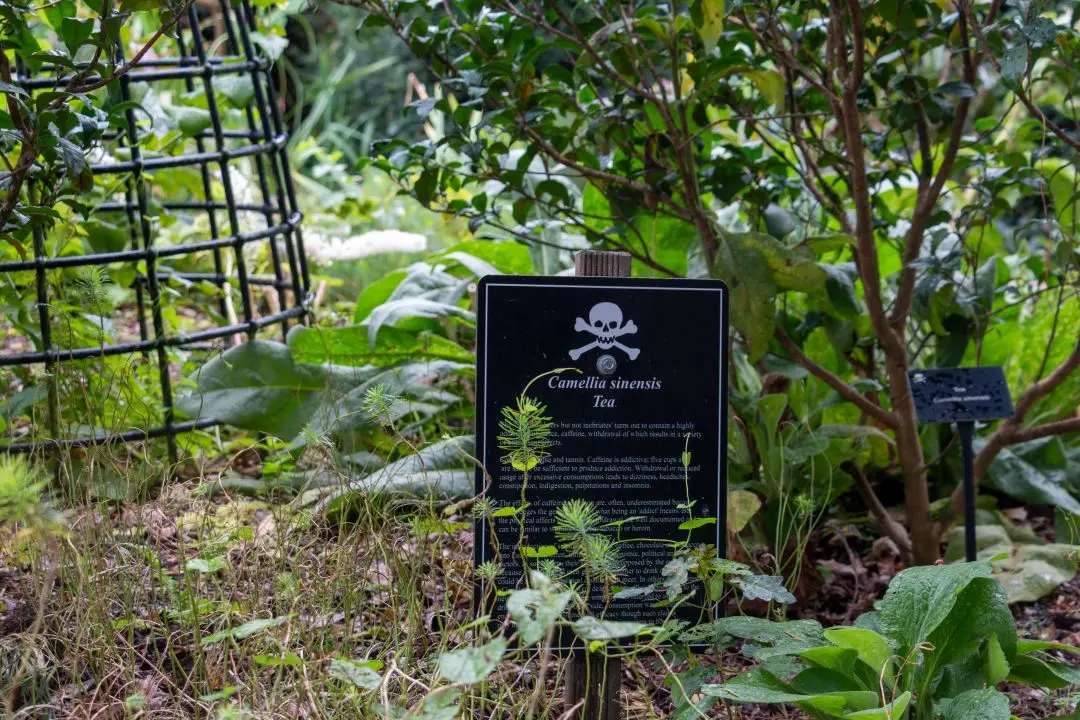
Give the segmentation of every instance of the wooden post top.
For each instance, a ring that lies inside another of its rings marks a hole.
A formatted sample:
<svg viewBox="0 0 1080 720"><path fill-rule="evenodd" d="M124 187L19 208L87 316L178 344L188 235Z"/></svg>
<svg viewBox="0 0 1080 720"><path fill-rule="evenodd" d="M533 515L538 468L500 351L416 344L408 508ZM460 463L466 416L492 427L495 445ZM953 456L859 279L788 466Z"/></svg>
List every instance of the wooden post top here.
<svg viewBox="0 0 1080 720"><path fill-rule="evenodd" d="M631 277L631 256L628 252L618 251L582 250L575 254L575 275L581 277Z"/></svg>

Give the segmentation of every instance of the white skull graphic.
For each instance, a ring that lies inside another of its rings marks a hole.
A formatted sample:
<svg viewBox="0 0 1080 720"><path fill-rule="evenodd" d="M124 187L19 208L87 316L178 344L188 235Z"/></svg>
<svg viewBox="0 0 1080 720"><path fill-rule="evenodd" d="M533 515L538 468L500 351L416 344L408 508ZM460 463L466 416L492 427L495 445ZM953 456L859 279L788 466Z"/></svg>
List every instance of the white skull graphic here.
<svg viewBox="0 0 1080 720"><path fill-rule="evenodd" d="M589 323L593 330L600 348L609 350L613 345L616 336L615 331L621 328L623 324L623 315L621 309L612 302L602 302L593 306L589 313Z"/></svg>
<svg viewBox="0 0 1080 720"><path fill-rule="evenodd" d="M626 353L630 360L636 359L641 350L626 346L617 340L622 336L636 333L638 328L632 320L624 321L624 316L620 306L610 302L601 302L591 306L588 322L580 317L576 318L575 331L586 332L594 336L593 340L585 345L570 351L570 358L576 361L583 353L596 348L606 350L614 347Z"/></svg>

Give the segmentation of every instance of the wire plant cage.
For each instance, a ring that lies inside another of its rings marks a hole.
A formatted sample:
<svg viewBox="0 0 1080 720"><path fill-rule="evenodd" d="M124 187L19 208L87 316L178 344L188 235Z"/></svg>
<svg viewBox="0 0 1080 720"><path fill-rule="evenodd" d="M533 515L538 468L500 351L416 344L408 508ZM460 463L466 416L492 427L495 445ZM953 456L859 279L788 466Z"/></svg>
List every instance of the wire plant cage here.
<svg viewBox="0 0 1080 720"><path fill-rule="evenodd" d="M96 101L114 109L102 145L88 157L95 182L78 214L34 235L32 258L0 254L0 280L7 299L0 325L0 417L6 417L6 430L0 434L0 452L54 452L61 448L165 437L171 462L179 459L177 435L217 424L210 418L191 419L180 416L173 406L193 370L211 355L246 339L287 333L291 325L303 322L309 303L310 279L300 229L301 219L286 152L287 136L271 72L272 39L257 33L253 8L247 0L203 0L190 4L173 37L162 37L133 69L98 92ZM20 66L18 83L31 94L49 91L63 80L64 71L44 66L33 72ZM134 49L117 42L118 62Z"/></svg>

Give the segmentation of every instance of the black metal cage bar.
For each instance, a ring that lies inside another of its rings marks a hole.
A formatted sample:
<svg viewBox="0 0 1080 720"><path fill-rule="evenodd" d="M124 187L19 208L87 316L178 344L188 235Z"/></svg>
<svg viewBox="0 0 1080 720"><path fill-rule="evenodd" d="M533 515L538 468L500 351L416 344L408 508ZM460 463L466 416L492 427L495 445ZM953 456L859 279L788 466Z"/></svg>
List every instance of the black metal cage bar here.
<svg viewBox="0 0 1080 720"><path fill-rule="evenodd" d="M291 180L286 148L288 138L270 71L272 62L258 53L252 36L256 19L249 1L190 4L173 42L174 57L168 57L165 37L154 47L159 57L148 57L103 92L115 92L124 106L122 123L104 133L102 158L89 163L97 181L115 183L115 190L94 205L93 214L127 226L127 248L60 253L50 246L44 230L33 235L33 258L0 260L0 272L35 296L37 333L32 348L0 349L0 368L36 368L48 391L42 402L47 437L41 437L41 428L30 428L31 436L0 435L0 451L25 452L61 447L166 438L171 459L178 459L177 434L214 425L213 420L177 418L174 411L178 366L193 353L212 352L276 326L284 336L291 323L304 320L311 295L300 227L301 215ZM57 378L67 364L96 360L133 353L155 367L159 421L142 427L121 426L100 432L64 432ZM91 346L64 346L65 333L56 333L63 314L54 307L59 275L96 268L111 275L127 268L138 338L113 337ZM163 85L203 100L210 119L209 127L178 139L179 152L145 152L144 145L156 122L137 111L136 99ZM192 313L215 322L209 327L177 328L170 323L166 310L186 302L169 289L175 283L213 287L213 299L191 292L186 300ZM242 107L224 108L217 97L224 77L251 79L250 100ZM19 84L29 92L52 90L67 71L46 66L32 74L20 67ZM199 192L178 193L156 173L187 167L197 172ZM180 242L161 242L161 213L189 228L203 220L205 230ZM118 42L115 60L124 61L124 49ZM182 268L168 265L173 261L190 263Z"/></svg>

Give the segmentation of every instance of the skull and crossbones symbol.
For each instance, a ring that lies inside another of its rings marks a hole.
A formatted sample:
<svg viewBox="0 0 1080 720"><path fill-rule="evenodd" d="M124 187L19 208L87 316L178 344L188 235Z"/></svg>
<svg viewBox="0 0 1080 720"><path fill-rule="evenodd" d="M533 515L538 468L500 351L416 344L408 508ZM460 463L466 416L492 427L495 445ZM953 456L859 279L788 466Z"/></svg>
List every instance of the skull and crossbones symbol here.
<svg viewBox="0 0 1080 720"><path fill-rule="evenodd" d="M633 361L640 353L639 349L626 346L616 339L623 336L636 333L638 329L633 320L627 320L624 324L622 311L616 304L609 302L599 302L590 309L588 321L580 317L576 317L575 330L579 332L588 332L596 338L584 346L569 351L570 358L576 361L582 354L595 348L606 350L614 347L624 352Z"/></svg>

